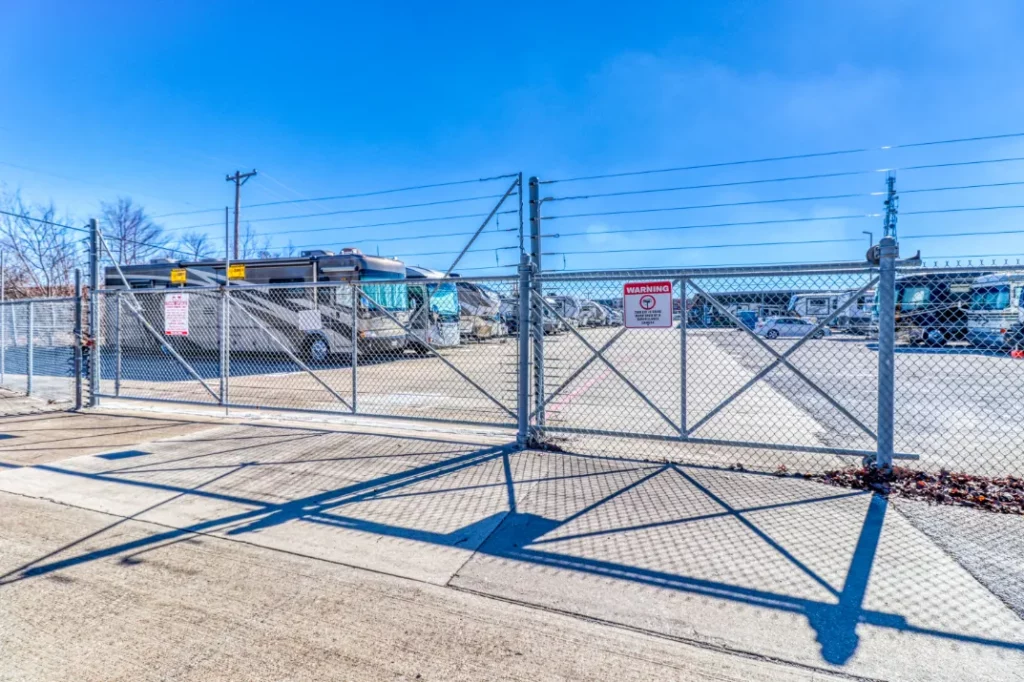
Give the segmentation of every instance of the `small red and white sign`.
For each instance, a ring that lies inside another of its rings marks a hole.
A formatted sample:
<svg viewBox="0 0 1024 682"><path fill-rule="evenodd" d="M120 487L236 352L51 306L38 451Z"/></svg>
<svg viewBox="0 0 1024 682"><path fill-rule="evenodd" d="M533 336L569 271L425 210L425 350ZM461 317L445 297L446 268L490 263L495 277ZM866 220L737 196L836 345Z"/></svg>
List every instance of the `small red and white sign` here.
<svg viewBox="0 0 1024 682"><path fill-rule="evenodd" d="M627 328L669 328L673 327L672 292L673 285L671 281L657 281L653 282L633 282L624 284L624 323Z"/></svg>
<svg viewBox="0 0 1024 682"><path fill-rule="evenodd" d="M166 293L164 304L164 324L166 336L189 336L189 293Z"/></svg>

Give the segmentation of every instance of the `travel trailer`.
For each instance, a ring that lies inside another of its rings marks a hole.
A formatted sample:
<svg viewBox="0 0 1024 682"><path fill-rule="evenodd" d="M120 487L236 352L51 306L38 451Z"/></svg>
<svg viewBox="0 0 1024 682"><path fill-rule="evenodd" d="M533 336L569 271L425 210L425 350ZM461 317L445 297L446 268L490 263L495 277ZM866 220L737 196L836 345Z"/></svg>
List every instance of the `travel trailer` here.
<svg viewBox="0 0 1024 682"><path fill-rule="evenodd" d="M307 251L296 257L238 260L229 264L245 275L229 282L230 349L235 352L290 353L317 362L325 361L333 354L351 354L354 335L358 353L380 354L401 352L407 346L408 292L404 282L386 283L405 279L405 265L401 261L364 255L354 248L336 255L328 251ZM106 324L119 317L119 342L123 348L157 350L163 346L152 333L164 334L167 344L195 352L215 352L219 347L222 300L217 291L226 283L225 262L211 259L193 262L160 259L144 264L105 268L105 288L126 291L104 297ZM132 310L139 310L153 331L137 320ZM178 306L173 322L168 315L172 303ZM172 281L172 276L179 277L184 270L185 282Z"/></svg>
<svg viewBox="0 0 1024 682"><path fill-rule="evenodd" d="M836 311L845 300L841 292L823 292L821 293L804 293L794 294L790 300L787 312L791 315L795 315L801 318L810 320L817 324Z"/></svg>
<svg viewBox="0 0 1024 682"><path fill-rule="evenodd" d="M970 302L967 314L967 338L970 343L981 347L1001 349L1016 349L1021 343L1024 308L1021 301L1024 296L1024 271L1011 273L996 273L976 278L970 289Z"/></svg>

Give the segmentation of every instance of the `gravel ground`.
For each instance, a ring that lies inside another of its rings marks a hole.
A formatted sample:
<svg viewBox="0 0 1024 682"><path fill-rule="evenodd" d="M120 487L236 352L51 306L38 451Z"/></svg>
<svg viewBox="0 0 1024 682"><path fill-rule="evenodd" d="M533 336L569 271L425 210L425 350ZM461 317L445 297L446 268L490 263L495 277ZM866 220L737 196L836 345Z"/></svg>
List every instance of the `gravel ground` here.
<svg viewBox="0 0 1024 682"><path fill-rule="evenodd" d="M890 498L890 502L915 526L952 556L976 578L1024 618L1024 516L991 513L963 507L942 506L904 499Z"/></svg>

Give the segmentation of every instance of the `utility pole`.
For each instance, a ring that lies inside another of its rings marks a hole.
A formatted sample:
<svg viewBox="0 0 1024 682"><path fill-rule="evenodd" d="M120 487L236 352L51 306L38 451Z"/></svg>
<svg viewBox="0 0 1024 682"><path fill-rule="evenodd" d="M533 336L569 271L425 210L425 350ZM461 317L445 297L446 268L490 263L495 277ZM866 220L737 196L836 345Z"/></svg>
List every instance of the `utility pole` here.
<svg viewBox="0 0 1024 682"><path fill-rule="evenodd" d="M240 212L240 190L247 180L257 174L256 168L250 172L244 173L238 171L233 175L226 175L226 181L235 183L234 241L234 259L239 260L239 234Z"/></svg>

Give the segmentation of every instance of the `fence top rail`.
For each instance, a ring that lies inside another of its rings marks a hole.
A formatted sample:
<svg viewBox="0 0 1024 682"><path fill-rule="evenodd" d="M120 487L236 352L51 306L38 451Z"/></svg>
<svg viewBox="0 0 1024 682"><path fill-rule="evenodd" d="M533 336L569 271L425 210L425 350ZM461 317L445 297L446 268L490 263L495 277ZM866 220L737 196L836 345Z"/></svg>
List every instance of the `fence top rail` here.
<svg viewBox="0 0 1024 682"><path fill-rule="evenodd" d="M72 296L66 297L54 297L32 298L8 299L0 301L0 305L13 305L35 303L49 303L72 302L76 300L76 297Z"/></svg>
<svg viewBox="0 0 1024 682"><path fill-rule="evenodd" d="M657 277L674 279L685 278L731 278L757 276L780 276L834 274L864 274L877 272L878 266L865 262L848 263L813 264L786 266L757 266L675 269L631 269L596 271L539 273L538 277L545 281L575 281L648 278Z"/></svg>
<svg viewBox="0 0 1024 682"><path fill-rule="evenodd" d="M237 292L272 289L322 288L373 285L422 285L439 282L494 283L505 282L509 283L518 282L518 275L436 278L371 279L346 281L301 282L287 283L232 284L229 290ZM103 295L168 293L219 291L224 289L223 285L188 286L174 286L130 289L120 286L99 289L98 293Z"/></svg>
<svg viewBox="0 0 1024 682"><path fill-rule="evenodd" d="M973 264L953 266L921 267L914 267L910 268L897 264L897 271L902 274L908 273L921 274L956 274L961 273L966 274L988 272L1003 272L1024 273L1024 265L1020 264Z"/></svg>

